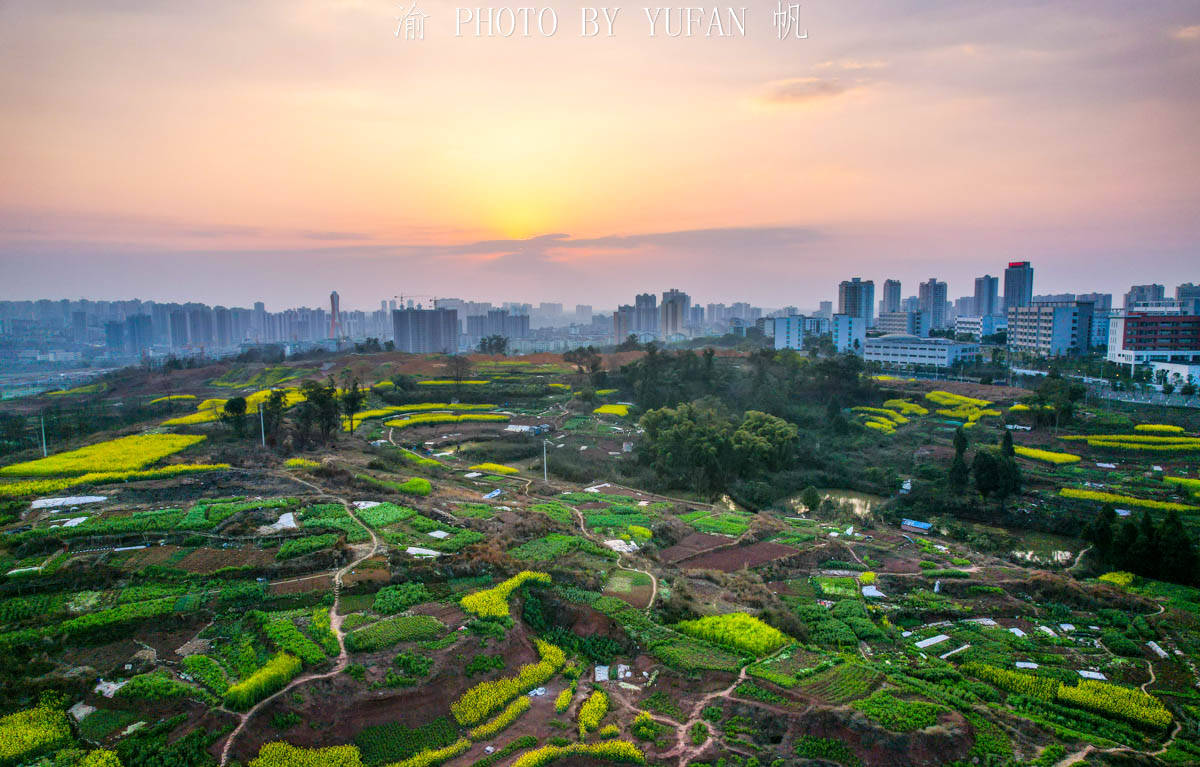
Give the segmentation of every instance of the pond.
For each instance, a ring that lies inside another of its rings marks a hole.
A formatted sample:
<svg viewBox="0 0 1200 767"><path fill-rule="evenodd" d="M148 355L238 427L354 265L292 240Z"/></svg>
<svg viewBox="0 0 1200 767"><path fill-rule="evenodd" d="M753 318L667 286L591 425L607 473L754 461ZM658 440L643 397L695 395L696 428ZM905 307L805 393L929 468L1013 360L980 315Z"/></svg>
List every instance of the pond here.
<svg viewBox="0 0 1200 767"><path fill-rule="evenodd" d="M840 503L851 508L856 515L862 518L868 517L872 509L884 503L886 499L880 496L849 490L825 488L827 489L818 489L823 501L830 500ZM788 499L784 502L786 507L797 512L802 512L806 511L799 494Z"/></svg>

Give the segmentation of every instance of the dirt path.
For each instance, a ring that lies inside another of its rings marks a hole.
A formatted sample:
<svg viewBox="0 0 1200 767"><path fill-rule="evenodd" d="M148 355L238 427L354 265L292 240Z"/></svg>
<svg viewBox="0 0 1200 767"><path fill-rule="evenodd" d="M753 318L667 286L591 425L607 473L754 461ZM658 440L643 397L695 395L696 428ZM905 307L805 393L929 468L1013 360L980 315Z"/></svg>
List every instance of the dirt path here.
<svg viewBox="0 0 1200 767"><path fill-rule="evenodd" d="M1144 752L1123 746L1102 749L1089 745L1077 752L1073 753L1056 763L1054 767L1069 767L1084 760L1092 753L1116 753L1120 752L1145 753L1151 756L1156 756L1166 752L1171 746L1181 730L1181 724L1177 719L1169 736L1160 748L1153 752ZM1156 675L1152 661L1146 660L1150 677L1148 681L1139 686L1143 693L1150 694L1147 688L1156 682ZM1165 604L1160 603L1157 611L1148 617L1160 615L1165 611Z"/></svg>
<svg viewBox="0 0 1200 767"><path fill-rule="evenodd" d="M649 601L644 609L648 611L652 608L656 598L658 589L657 577L651 572L626 563L625 558L630 555L618 552L619 556L618 563L625 569L647 575L652 581L652 592ZM571 510L579 527L581 534L586 538L599 545L604 546L603 540L589 531L582 513L575 506L568 506Z"/></svg>
<svg viewBox="0 0 1200 767"><path fill-rule="evenodd" d="M278 474L315 490L321 496L332 498L341 503L352 518L368 532L372 543L367 552L334 573L334 599L330 609L330 624L339 646L339 652L332 669L325 672L304 674L294 679L283 688L259 702L245 713L229 712L239 717L239 722L227 738L221 751L220 766L224 767L228 762L233 745L255 714L273 700L300 685L317 680L333 677L342 672L348 664L349 657L342 628L343 616L339 615L340 592L343 579L346 574L378 552L380 544L377 534L358 517L352 503L343 498L333 495L314 483L284 472Z"/></svg>

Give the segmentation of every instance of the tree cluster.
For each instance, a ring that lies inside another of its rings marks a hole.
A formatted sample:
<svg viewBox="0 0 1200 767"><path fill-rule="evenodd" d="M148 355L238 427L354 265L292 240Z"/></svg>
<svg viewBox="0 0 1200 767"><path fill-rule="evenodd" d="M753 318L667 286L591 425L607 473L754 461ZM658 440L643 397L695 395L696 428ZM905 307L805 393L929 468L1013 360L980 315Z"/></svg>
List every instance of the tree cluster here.
<svg viewBox="0 0 1200 767"><path fill-rule="evenodd" d="M1112 506L1107 504L1085 530L1085 538L1092 543L1096 556L1102 565L1109 569L1129 571L1142 576L1180 583L1196 583L1197 548L1181 522L1178 512L1170 511L1156 526L1148 510L1144 511L1137 523L1130 517L1120 520Z"/></svg>

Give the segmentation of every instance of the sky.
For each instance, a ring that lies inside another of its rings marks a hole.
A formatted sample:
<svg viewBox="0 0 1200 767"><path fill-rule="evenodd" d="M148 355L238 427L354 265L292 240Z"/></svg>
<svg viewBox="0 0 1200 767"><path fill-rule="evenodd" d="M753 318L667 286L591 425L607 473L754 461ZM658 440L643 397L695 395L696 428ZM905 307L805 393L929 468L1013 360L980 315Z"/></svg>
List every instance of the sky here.
<svg viewBox="0 0 1200 767"><path fill-rule="evenodd" d="M972 293L974 276L1000 273L1009 260L1033 261L1036 292L1124 292L1131 283L1200 281L1200 5L1193 1L811 0L799 10L808 39L779 40L772 22L778 0L748 0L746 37L683 37L651 36L643 5L620 6L612 37L580 37L580 2L553 5L559 31L547 38L455 36L456 0L416 0L426 18L424 40L397 38L397 16L413 6L386 0L171 0L0 0L0 299L59 298L194 300L226 305L317 306L336 288L346 308L370 308L395 295L616 305L641 292L681 288L698 300L812 307L835 296L838 280L901 278L906 296L932 275L949 282L950 298Z"/></svg>

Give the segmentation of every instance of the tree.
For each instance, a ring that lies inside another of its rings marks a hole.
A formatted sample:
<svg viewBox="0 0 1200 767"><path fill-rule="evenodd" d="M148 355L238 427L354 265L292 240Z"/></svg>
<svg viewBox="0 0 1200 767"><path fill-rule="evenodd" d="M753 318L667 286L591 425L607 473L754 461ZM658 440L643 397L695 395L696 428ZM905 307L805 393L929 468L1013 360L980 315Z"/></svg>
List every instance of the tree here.
<svg viewBox="0 0 1200 767"><path fill-rule="evenodd" d="M994 448L982 448L977 451L972 465L976 486L981 495L986 499L993 496L997 498L1002 512L1007 498L1020 492L1021 478L1019 467L1013 459L1005 456Z"/></svg>
<svg viewBox="0 0 1200 767"><path fill-rule="evenodd" d="M966 488L970 478L970 470L962 454L956 453L953 459L947 476L950 486L955 490L960 492Z"/></svg>
<svg viewBox="0 0 1200 767"><path fill-rule="evenodd" d="M809 512L813 512L819 507L822 500L820 492L813 486L809 486L802 491L800 498L801 502Z"/></svg>
<svg viewBox="0 0 1200 767"><path fill-rule="evenodd" d="M778 417L759 411L752 410L746 412L744 419L732 435L732 447L739 467L744 474L752 475L781 470L789 464L793 455L798 433L797 427Z"/></svg>
<svg viewBox="0 0 1200 767"><path fill-rule="evenodd" d="M354 422L354 417L361 409L366 398L366 394L364 390L360 388L359 382L356 377L349 388L342 396L341 404L343 412L349 420L349 431L352 433L355 427Z"/></svg>
<svg viewBox="0 0 1200 767"><path fill-rule="evenodd" d="M586 372L593 373L599 370L602 364L602 357L592 345L587 347L580 347L568 351L563 354L563 360L571 364L575 365L577 373L582 374Z"/></svg>
<svg viewBox="0 0 1200 767"><path fill-rule="evenodd" d="M1006 429L1001 440L1001 451L1004 456L1011 457L1015 457L1015 450L1012 437L1011 432Z"/></svg>
<svg viewBox="0 0 1200 767"><path fill-rule="evenodd" d="M480 353L492 355L506 355L509 340L506 336L495 334L497 335L490 335L480 339L477 349Z"/></svg>
<svg viewBox="0 0 1200 767"><path fill-rule="evenodd" d="M312 380L305 381L300 388L306 399L302 404L299 418L311 424L315 424L320 433L322 444L328 442L331 435L340 425L340 409L337 394L337 388L332 379L327 379L325 384Z"/></svg>
<svg viewBox="0 0 1200 767"><path fill-rule="evenodd" d="M1117 518L1114 507L1110 504L1105 504L1098 515L1090 522L1084 532L1085 539L1091 542L1095 548L1098 557L1103 561L1107 561L1112 555Z"/></svg>
<svg viewBox="0 0 1200 767"><path fill-rule="evenodd" d="M615 349L619 352L636 351L642 348L635 334L629 334Z"/></svg>
<svg viewBox="0 0 1200 767"><path fill-rule="evenodd" d="M978 449L972 463L972 470L977 490L985 500L998 491L1001 483L999 461L994 451L986 449Z"/></svg>
<svg viewBox="0 0 1200 767"><path fill-rule="evenodd" d="M472 367L470 361L467 357L460 355L449 355L446 360L446 366L449 375L454 381L456 385L461 385L463 381L471 374Z"/></svg>
<svg viewBox="0 0 1200 767"><path fill-rule="evenodd" d="M247 411L247 403L245 397L234 397L224 403L220 417L221 422L230 427L236 436L240 438L244 435L245 427L245 415Z"/></svg>
<svg viewBox="0 0 1200 767"><path fill-rule="evenodd" d="M268 442L273 445L277 442L279 430L282 424L287 403L287 393L280 389L273 389L268 396L267 400L260 404L263 429Z"/></svg>
<svg viewBox="0 0 1200 767"><path fill-rule="evenodd" d="M956 456L963 457L968 446L968 440L964 429L961 426L956 428L954 436L954 447Z"/></svg>
<svg viewBox="0 0 1200 767"><path fill-rule="evenodd" d="M1159 569L1161 577L1176 582L1188 583L1195 581L1195 571L1197 564L1197 553L1195 544L1183 526L1178 512L1172 509L1161 522L1157 532L1157 539L1159 546Z"/></svg>
<svg viewBox="0 0 1200 767"><path fill-rule="evenodd" d="M642 459L653 467L657 475L673 487L689 487L710 492L724 489L731 461L731 444L732 424L713 407L695 403L685 403L676 408L661 408L647 412L640 422L646 434L641 442Z"/></svg>

